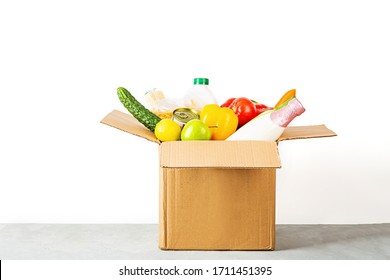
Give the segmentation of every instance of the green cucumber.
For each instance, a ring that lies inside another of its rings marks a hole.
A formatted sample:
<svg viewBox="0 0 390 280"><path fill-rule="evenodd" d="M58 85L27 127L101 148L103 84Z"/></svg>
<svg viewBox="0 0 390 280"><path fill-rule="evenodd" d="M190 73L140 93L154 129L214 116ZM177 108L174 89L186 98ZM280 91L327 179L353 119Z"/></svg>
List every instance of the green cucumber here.
<svg viewBox="0 0 390 280"><path fill-rule="evenodd" d="M146 108L138 101L133 97L129 91L122 87L117 88L117 93L120 100L126 109L142 124L146 127L153 132L154 132L156 124L162 119L153 113Z"/></svg>

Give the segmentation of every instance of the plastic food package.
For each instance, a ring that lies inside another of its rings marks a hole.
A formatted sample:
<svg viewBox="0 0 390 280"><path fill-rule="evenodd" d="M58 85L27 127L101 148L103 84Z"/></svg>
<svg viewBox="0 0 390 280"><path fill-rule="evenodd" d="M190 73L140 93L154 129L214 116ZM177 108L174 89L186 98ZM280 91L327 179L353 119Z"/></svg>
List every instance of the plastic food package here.
<svg viewBox="0 0 390 280"><path fill-rule="evenodd" d="M167 99L162 91L158 89L154 89L145 93L145 97L149 110L160 117L161 118L172 118L172 114L175 109L182 107L182 101L173 99Z"/></svg>

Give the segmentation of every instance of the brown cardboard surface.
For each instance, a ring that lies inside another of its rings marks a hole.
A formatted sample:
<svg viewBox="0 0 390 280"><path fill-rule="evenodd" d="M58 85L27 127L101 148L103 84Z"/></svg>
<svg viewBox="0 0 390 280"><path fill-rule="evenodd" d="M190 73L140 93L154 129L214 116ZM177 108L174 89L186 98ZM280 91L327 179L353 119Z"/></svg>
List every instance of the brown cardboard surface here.
<svg viewBox="0 0 390 280"><path fill-rule="evenodd" d="M248 169L194 168L160 168L160 200L159 245L160 249L191 250L273 250L275 246L275 176L276 170L272 168Z"/></svg>
<svg viewBox="0 0 390 280"><path fill-rule="evenodd" d="M101 123L108 125L121 130L143 138L153 142L160 143L160 142L151 131L144 126L140 123L132 116L128 114L121 112L117 110L114 110L106 116L101 120Z"/></svg>
<svg viewBox="0 0 390 280"><path fill-rule="evenodd" d="M287 127L283 133L279 138L278 141L289 140L298 139L317 138L326 137L337 136L337 134L331 130L329 129L324 125L313 125L311 126L295 126Z"/></svg>
<svg viewBox="0 0 390 280"><path fill-rule="evenodd" d="M236 168L259 168L263 167L278 168L281 166L276 142L246 141L177 141L173 142L165 142L161 144L159 148L160 156L160 167L169 167L186 168L191 167L204 168L213 167Z"/></svg>

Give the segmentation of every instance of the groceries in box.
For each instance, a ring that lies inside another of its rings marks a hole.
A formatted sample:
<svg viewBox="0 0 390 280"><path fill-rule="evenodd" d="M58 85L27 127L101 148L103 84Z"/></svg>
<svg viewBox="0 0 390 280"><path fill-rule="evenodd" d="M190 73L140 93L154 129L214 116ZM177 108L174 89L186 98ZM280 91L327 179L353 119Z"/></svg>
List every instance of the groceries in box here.
<svg viewBox="0 0 390 280"><path fill-rule="evenodd" d="M303 113L305 109L297 99L294 90L288 91L272 108L246 98L232 98L220 106L216 104L206 104L200 109L198 100L195 107L184 109L179 123L173 113L177 108L171 108L171 114L157 116L153 110L158 110L149 104L150 111L139 102L125 88L119 88L117 92L120 100L132 115L115 110L109 114L100 122L159 144L159 190L160 194L159 205L159 247L163 249L184 250L273 250L275 246L275 203L276 169L281 167L277 143L284 140L337 136L324 125L304 126L288 126L293 119ZM189 120L185 121L187 111Z"/></svg>

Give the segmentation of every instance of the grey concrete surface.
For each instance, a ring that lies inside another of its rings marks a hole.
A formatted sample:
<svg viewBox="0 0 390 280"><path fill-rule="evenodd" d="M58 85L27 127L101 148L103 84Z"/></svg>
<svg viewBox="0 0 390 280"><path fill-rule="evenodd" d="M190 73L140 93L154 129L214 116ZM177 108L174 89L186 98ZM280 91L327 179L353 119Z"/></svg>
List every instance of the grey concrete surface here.
<svg viewBox="0 0 390 280"><path fill-rule="evenodd" d="M344 225L276 225L276 251L163 251L158 249L158 225L121 224L0 224L0 259L7 260L48 260L52 259L63 260L78 260L89 259L93 260L150 259L266 259L274 260L303 259L325 260L330 259L342 260L347 259L360 259L364 260L377 259L390 260L390 224Z"/></svg>

